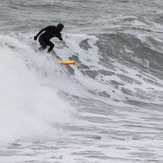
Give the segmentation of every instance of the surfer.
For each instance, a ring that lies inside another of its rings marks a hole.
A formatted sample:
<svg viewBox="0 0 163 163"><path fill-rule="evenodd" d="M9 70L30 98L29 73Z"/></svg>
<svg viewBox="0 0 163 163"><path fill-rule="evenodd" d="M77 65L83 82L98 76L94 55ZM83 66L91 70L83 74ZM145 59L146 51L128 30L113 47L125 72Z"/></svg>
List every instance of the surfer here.
<svg viewBox="0 0 163 163"><path fill-rule="evenodd" d="M60 40L62 41L62 39L63 41L62 36L60 32L63 30L64 26L63 24L59 23L56 28L56 26L48 26L39 31L37 35L34 38L34 40L38 40L37 39L40 34L39 41L39 42L41 46L39 49L39 50L43 50L48 46L50 46L48 50L49 53L54 47L54 45L50 40L51 38L56 37ZM43 32L45 33L42 33Z"/></svg>

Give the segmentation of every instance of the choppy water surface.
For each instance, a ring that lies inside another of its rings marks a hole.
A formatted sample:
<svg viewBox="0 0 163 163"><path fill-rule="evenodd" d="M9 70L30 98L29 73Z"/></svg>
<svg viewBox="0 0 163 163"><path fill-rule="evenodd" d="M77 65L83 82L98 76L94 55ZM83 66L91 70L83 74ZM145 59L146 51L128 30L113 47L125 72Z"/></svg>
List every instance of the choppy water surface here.
<svg viewBox="0 0 163 163"><path fill-rule="evenodd" d="M43 162L52 163L114 163L148 163L159 163L163 162L162 152L163 148L163 44L163 3L161 0L153 1L142 0L141 2L128 0L104 1L95 0L75 1L42 0L26 1L22 0L12 1L7 0L1 2L0 9L0 27L1 31L0 38L0 74L1 78L0 83L0 163L45 163ZM61 22L65 25L63 36L64 41L61 42L55 38L51 40L55 43L54 53L48 54L45 51L36 53L35 49L39 47L38 43L33 40L33 36L41 29L46 26L52 24L56 25ZM53 62L58 57L63 60L70 59L76 60L76 64L68 66L64 65L58 65Z"/></svg>

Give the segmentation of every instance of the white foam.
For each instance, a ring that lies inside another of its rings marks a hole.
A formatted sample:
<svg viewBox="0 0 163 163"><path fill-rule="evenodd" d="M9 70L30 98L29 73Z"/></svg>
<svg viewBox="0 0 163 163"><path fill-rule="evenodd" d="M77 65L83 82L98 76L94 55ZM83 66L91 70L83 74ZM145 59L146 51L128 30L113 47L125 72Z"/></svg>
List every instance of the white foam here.
<svg viewBox="0 0 163 163"><path fill-rule="evenodd" d="M54 139L57 135L58 129L54 126L57 124L61 125L69 121L70 116L71 117L70 113L72 109L68 103L64 101L57 95L56 90L43 84L41 80L41 76L39 74L41 68L43 69L44 65L39 62L42 62L41 57L37 60L35 54L28 46L24 45L18 41L15 42L15 39L8 37L3 36L3 41L5 42L4 46L0 48L0 78L1 76L0 85L0 140L9 142L18 139ZM37 64L38 72L37 74L36 66L31 69L30 64ZM52 67L51 63L44 57L44 63L49 62L50 68ZM14 45L14 48L14 49L8 48L8 45ZM32 56L34 60L30 62L30 60L25 61L24 59L32 59ZM19 51L15 49L15 47L20 48ZM20 49L23 48L22 52ZM48 69L49 67L44 66ZM37 77L40 76L40 78Z"/></svg>

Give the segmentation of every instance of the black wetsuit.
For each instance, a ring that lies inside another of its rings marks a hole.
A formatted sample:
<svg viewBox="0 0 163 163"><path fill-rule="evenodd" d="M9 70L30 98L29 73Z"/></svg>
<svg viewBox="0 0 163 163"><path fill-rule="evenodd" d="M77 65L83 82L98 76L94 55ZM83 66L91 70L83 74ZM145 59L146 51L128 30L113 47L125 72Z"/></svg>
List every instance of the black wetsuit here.
<svg viewBox="0 0 163 163"><path fill-rule="evenodd" d="M58 24L58 26L57 27L53 26L48 26L39 31L39 32L34 38L34 40L37 40L37 38L40 34L39 41L39 42L41 46L39 49L42 50L46 48L48 46L50 46L49 50L48 48L48 52L49 52L53 49L54 45L50 40L51 38L56 37L61 40L62 40L62 38L61 33L60 33L64 26L62 24ZM45 32L42 34L40 33Z"/></svg>

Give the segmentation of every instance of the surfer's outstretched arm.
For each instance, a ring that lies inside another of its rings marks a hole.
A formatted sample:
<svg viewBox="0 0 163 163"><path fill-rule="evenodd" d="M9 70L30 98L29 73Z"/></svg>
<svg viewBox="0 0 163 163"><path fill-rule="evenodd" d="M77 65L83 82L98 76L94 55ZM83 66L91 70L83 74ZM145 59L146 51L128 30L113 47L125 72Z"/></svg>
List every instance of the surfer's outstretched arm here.
<svg viewBox="0 0 163 163"><path fill-rule="evenodd" d="M48 27L46 27L44 28L38 32L38 33L35 37L34 35L34 40L37 40L38 36L43 32L47 30Z"/></svg>

